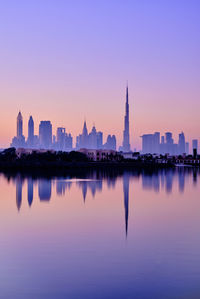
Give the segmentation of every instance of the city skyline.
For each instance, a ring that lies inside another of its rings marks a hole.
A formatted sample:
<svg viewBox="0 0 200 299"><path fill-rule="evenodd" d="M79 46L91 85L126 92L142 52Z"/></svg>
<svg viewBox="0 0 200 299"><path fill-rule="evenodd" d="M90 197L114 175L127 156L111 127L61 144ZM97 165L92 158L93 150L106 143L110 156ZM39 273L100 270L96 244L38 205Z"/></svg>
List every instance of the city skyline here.
<svg viewBox="0 0 200 299"><path fill-rule="evenodd" d="M2 46L0 51L1 63L1 97L3 102L0 123L0 147L8 146L12 137L15 133L15 118L18 111L22 108L25 123L28 122L29 112L33 113L36 129L41 119L50 119L55 127L65 126L68 132L69 127L73 136L78 136L85 116L89 127L95 120L95 125L108 135L109 132L117 136L118 146L122 144L123 138L123 132L124 86L127 78L129 82L130 126L131 134L130 138L131 148L140 147L141 143L140 137L143 133L156 132L158 127L161 132L173 132L177 136L183 130L190 141L199 136L200 127L198 112L200 108L199 91L199 58L200 40L198 32L200 24L198 12L200 5L198 1L170 1L164 4L158 1L144 2L111 2L91 3L87 1L78 4L61 2L60 4L35 1L28 4L21 0L21 5L4 3L0 4L1 18L4 25L1 29ZM27 127L23 132L27 136Z"/></svg>
<svg viewBox="0 0 200 299"><path fill-rule="evenodd" d="M41 120L39 125L38 134L35 135L35 127L32 115L29 117L28 126L28 135L26 138L23 134L23 117L20 110L17 116L16 135L13 137L10 146L18 148L39 149L51 149L59 151L68 151L84 149L93 150L110 150L119 151L127 153L137 151L137 148L132 149L130 148L129 139L129 116L128 93L128 85L126 91L126 98L124 122L123 141L121 146L117 147L117 140L115 135L109 134L106 140L102 131L97 131L94 123L90 133L85 119L83 126L82 133L75 137L74 139L70 132L66 133L66 128L62 127L57 127L55 136L53 133L52 124L50 120ZM140 136L142 140L142 147L138 150L143 154L160 154L164 155L167 154L171 155L194 154L194 148L199 154L199 144L198 139L192 139L191 145L186 139L184 132L183 131L178 134L178 141L176 143L172 132L166 132L162 136L160 132L156 132L149 134L144 134Z"/></svg>
<svg viewBox="0 0 200 299"><path fill-rule="evenodd" d="M1 250L2 259L0 293L2 298L43 299L83 298L88 299L108 298L112 299L145 298L200 298L200 244L199 240L200 214L200 123L199 119L200 103L200 16L200 0L108 0L78 0L74 1L60 0L12 0L0 2L0 35L1 39L0 56L0 92L1 102L0 125Z"/></svg>
<svg viewBox="0 0 200 299"><path fill-rule="evenodd" d="M17 116L16 135L13 137L10 146L17 148L44 149L51 149L59 151L67 151L84 149L97 150L110 150L119 151L127 153L135 151L139 151L144 154L150 153L151 154L167 154L171 155L194 154L193 150L195 149L197 153L199 152L198 143L198 139L192 139L191 145L186 138L184 133L182 130L178 135L178 141L176 143L172 132L167 132L163 135L158 131L152 134L144 134L140 136L142 139L142 146L139 150L135 147L131 150L130 141L129 110L129 99L128 82L126 88L124 121L123 140L122 145L118 146L117 143L117 139L115 135L110 134L109 133L106 140L103 131L97 131L94 122L90 133L88 130L86 120L84 120L82 132L73 138L72 134L66 131L66 127L57 127L55 135L54 133L52 124L50 120L41 120L39 126L38 133L35 134L35 126L33 118L31 114L28 121L28 134L27 139L23 133L24 128L23 125L23 117L20 110Z"/></svg>

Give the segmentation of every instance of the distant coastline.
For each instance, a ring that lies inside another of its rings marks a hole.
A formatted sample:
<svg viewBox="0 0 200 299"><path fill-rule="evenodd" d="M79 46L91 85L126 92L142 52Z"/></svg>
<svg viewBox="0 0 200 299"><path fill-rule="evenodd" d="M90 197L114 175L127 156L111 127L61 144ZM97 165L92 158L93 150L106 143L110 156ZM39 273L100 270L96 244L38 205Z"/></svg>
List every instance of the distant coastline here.
<svg viewBox="0 0 200 299"><path fill-rule="evenodd" d="M200 161L199 156L195 157L191 156L177 156L179 157L164 155L166 156L148 154L144 155L140 155L139 153L127 153L127 155L121 152L110 151L100 152L96 152L92 157L93 151L84 151L86 150L68 152L43 150L33 150L9 148L0 153L0 171L16 172L21 171L27 173L38 173L42 172L48 174L61 173L65 173L72 171L79 172L83 170L91 170L95 169L103 170L107 170L111 169L116 170L138 170L149 169L151 170L167 168L174 168L178 166L200 167Z"/></svg>
<svg viewBox="0 0 200 299"><path fill-rule="evenodd" d="M170 161L165 160L165 163L160 163L160 160L152 159L141 160L139 156L135 159L124 159L120 153L112 153L106 156L100 161L94 161L88 158L85 154L81 152L77 152L73 151L68 153L66 152L52 152L48 151L39 153L35 151L31 153L27 154L21 154L19 157L15 148L9 148L0 153L0 171L8 170L13 171L18 171L22 170L30 172L41 171L45 172L52 171L58 172L67 170L72 169L79 171L82 169L108 169L113 168L118 169L154 168L164 168L175 167L174 163Z"/></svg>

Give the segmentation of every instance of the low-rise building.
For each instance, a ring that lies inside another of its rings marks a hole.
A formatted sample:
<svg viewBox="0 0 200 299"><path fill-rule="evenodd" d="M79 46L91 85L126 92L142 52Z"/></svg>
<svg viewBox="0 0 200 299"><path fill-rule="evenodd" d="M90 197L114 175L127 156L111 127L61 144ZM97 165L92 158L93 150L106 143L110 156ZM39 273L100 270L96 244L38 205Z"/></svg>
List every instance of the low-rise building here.
<svg viewBox="0 0 200 299"><path fill-rule="evenodd" d="M97 161L104 161L102 160L109 161L118 160L120 156L116 151L112 150L106 150L88 149L83 148L78 151L86 155L90 160Z"/></svg>

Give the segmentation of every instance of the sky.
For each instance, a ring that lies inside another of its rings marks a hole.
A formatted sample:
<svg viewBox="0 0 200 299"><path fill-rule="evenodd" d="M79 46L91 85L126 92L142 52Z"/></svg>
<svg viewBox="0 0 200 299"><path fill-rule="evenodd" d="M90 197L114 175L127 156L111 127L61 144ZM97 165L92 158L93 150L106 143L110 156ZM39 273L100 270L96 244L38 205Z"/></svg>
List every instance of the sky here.
<svg viewBox="0 0 200 299"><path fill-rule="evenodd" d="M125 107L125 92L127 80L129 87L131 149L141 149L141 134L159 131L163 134L168 131L172 131L176 142L178 133L184 131L188 141L194 138L200 139L200 123L199 119L200 103L200 61L199 57L200 49L200 0L170 0L166 1L152 0L103 0L89 1L45 0L0 1L0 97L1 101L0 120L0 147L8 146L16 132L16 118L20 109L24 120L24 135L27 136L27 122L31 114L35 122L35 133L37 134L40 120L52 120L54 134L58 126L66 127L67 132L71 132L74 138L82 131L84 118L86 119L89 131L94 123L96 128L104 132L104 141L108 134L116 134L118 147L122 143Z"/></svg>

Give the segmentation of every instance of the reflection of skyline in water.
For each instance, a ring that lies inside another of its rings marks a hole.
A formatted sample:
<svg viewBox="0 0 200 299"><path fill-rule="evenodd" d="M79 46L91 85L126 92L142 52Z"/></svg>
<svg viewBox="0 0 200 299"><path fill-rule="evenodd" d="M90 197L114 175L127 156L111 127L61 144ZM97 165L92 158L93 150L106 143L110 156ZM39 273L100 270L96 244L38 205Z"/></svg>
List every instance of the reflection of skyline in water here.
<svg viewBox="0 0 200 299"><path fill-rule="evenodd" d="M51 182L50 178L49 180L44 179L40 179L38 182L38 193L40 201L50 201L51 195Z"/></svg>
<svg viewBox="0 0 200 299"><path fill-rule="evenodd" d="M75 182L77 187L81 190L82 194L83 201L85 204L88 194L88 190L94 199L97 192L102 192L103 182L107 184L108 190L110 187L115 188L116 180L120 177L122 177L123 191L124 212L125 222L125 232L127 237L128 231L129 203L129 186L130 178L134 180L135 179L141 178L142 187L144 191L148 191L152 190L157 193L163 189L168 195L172 192L175 180L178 184L178 189L180 193L184 193L185 187L185 181L187 174L192 172L192 177L194 186L197 183L199 171L197 169L193 169L187 172L184 168L180 168L175 171L170 169L171 170L163 170L156 172L147 172L135 173L126 171L119 175L105 176L105 172L102 176L98 173L94 172L89 179L77 179L73 180L67 179L56 179L56 192L58 196L65 196L66 190L70 191L73 182ZM22 204L22 194L24 181L27 181L27 199L29 207L31 207L33 203L34 195L34 184L38 184L38 196L41 202L50 202L52 190L52 179L48 179L44 178L34 179L29 177L28 179L23 178L18 174L15 180L16 186L16 205L19 212Z"/></svg>
<svg viewBox="0 0 200 299"><path fill-rule="evenodd" d="M30 178L28 178L28 192L27 190L28 194L28 202L29 206L31 206L33 201L33 180Z"/></svg>
<svg viewBox="0 0 200 299"><path fill-rule="evenodd" d="M166 170L161 171L157 174L143 174L142 177L142 186L144 190L153 190L157 193L158 191L159 193L161 189L165 189L166 193L170 194L173 190L173 186L176 175L178 176L178 184L179 192L183 194L185 187L185 178L188 173L184 168L179 168L177 171L171 170L166 171ZM194 169L193 176L193 181L195 184L195 180L197 180L197 170Z"/></svg>
<svg viewBox="0 0 200 299"><path fill-rule="evenodd" d="M57 294L68 298L77 298L83 295L83 288L86 284L83 297L88 297L94 278L96 292L91 294L91 299L100 294L102 298L111 295L104 292L100 293L102 286L102 277L104 281L104 289L119 287L114 294L114 298L135 297L142 289L141 298L161 298L170 285L169 295L175 297L183 294L185 298L189 298L191 289L198 290L200 278L199 270L200 264L199 254L200 250L199 234L200 216L200 203L199 199L200 183L200 169L190 169L178 168L173 170L149 171L124 171L115 175L94 172L90 175L82 176L43 177L19 175L11 176L6 180L2 174L0 183L2 192L1 210L2 214L2 245L3 269L2 276L6 270L13 282L16 277L23 277L18 287L19 294L24 285L27 286L26 295L32 287L44 285L41 296L52 286L47 297L54 296L56 290ZM86 278L80 277L78 283L76 273L85 273ZM12 287L13 292L10 297L15 296L16 291L14 283ZM144 281L148 282L147 288L143 289ZM77 284L81 287L80 291L75 291ZM26 280L27 273L34 275ZM108 281L107 276L112 278L112 284ZM171 292L171 287L176 290L176 294ZM131 277L132 285L126 278ZM6 285L7 277L2 285ZM72 288L68 291L70 284Z"/></svg>
<svg viewBox="0 0 200 299"><path fill-rule="evenodd" d="M19 175L16 179L16 204L18 211L20 210L22 202L22 180L20 176Z"/></svg>
<svg viewBox="0 0 200 299"><path fill-rule="evenodd" d="M72 183L73 182L68 182L64 180L57 180L56 183L56 191L57 195L60 195L61 196L65 195L65 192L67 189L70 190Z"/></svg>
<svg viewBox="0 0 200 299"><path fill-rule="evenodd" d="M88 190L90 190L91 194L94 199L97 191L100 192L102 191L102 180L98 180L92 179L94 180L89 180L89 181L87 180L79 181L78 180L77 185L80 189L81 187L83 199L84 203L86 200Z"/></svg>
<svg viewBox="0 0 200 299"><path fill-rule="evenodd" d="M129 209L129 181L130 177L129 175L125 173L123 176L123 187L124 201L125 217L125 226L126 238L128 234L128 225Z"/></svg>

